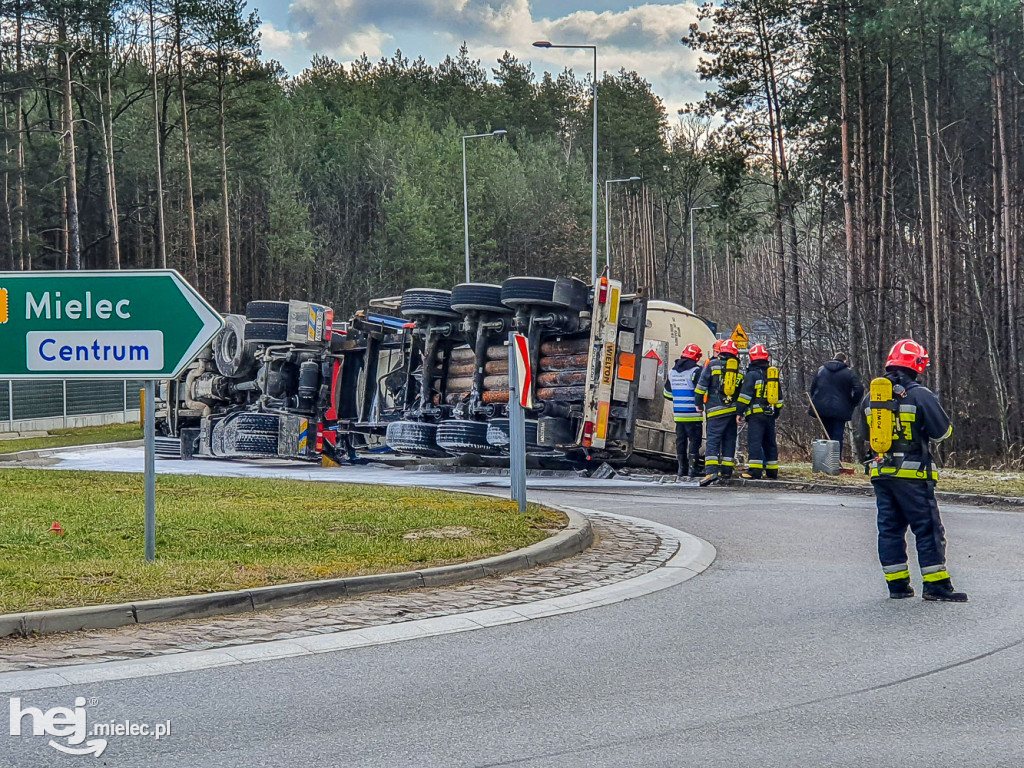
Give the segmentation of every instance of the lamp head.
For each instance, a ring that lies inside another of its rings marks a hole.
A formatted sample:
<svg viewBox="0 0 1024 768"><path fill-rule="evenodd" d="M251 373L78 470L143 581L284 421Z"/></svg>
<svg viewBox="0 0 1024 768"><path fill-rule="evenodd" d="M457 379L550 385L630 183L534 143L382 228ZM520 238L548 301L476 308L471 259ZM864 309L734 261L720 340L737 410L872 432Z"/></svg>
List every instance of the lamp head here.
<svg viewBox="0 0 1024 768"><path fill-rule="evenodd" d="M552 44L548 41L537 41L533 43L533 47L544 48L551 48Z"/></svg>
<svg viewBox="0 0 1024 768"><path fill-rule="evenodd" d="M499 136L507 134L507 131L503 129L500 129L492 131L492 135L495 136Z"/></svg>

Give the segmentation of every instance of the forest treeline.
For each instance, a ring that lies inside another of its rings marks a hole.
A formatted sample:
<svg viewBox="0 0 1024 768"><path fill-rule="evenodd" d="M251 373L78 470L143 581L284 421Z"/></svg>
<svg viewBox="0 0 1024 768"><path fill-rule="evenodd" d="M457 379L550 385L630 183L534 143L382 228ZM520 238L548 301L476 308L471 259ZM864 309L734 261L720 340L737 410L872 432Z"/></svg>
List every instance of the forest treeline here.
<svg viewBox="0 0 1024 768"><path fill-rule="evenodd" d="M260 57L258 17L240 0L3 0L0 4L0 105L3 111L3 199L0 214L0 269L174 267L221 309L238 311L251 298L314 298L349 313L370 299L416 285L448 287L463 280L462 136L502 129L507 135L468 140L467 159L473 280L498 281L515 274L590 276L591 82L572 73L535 73L514 50L488 69L464 47L436 65L402 56L343 65L323 57L292 78ZM726 331L739 321L777 353L795 404L817 366L840 348L866 377L875 373L891 340L909 334L928 345L934 363L927 382L939 390L958 427L949 461L1017 461L1022 434L1021 313L1018 279L1022 193L1021 70L1024 22L1020 4L1006 2L729 0L700 10L701 21L681 43L699 52L708 95L679 115L669 113L640 72L604 74L599 83L600 260L604 262L606 206L613 274L652 296L690 304ZM816 436L811 419L795 406L779 428L797 446ZM696 222L696 298L690 295L690 215ZM612 185L606 201L603 180L637 176L642 180Z"/></svg>

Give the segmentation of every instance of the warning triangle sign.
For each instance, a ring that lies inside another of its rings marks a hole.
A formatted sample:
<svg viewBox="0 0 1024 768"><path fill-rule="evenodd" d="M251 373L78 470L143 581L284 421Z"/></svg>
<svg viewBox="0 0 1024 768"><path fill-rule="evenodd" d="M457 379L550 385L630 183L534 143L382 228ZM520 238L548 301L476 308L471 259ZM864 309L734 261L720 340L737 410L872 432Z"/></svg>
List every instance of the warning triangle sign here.
<svg viewBox="0 0 1024 768"><path fill-rule="evenodd" d="M739 349L747 349L749 341L749 338L746 332L743 328L741 324L738 324L730 337L736 344Z"/></svg>

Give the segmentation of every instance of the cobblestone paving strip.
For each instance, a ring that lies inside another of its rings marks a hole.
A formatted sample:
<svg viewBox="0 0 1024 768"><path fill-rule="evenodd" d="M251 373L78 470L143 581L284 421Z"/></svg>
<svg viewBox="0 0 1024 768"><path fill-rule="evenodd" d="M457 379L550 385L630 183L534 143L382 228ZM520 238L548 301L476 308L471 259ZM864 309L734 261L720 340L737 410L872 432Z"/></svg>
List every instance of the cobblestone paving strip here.
<svg viewBox="0 0 1024 768"><path fill-rule="evenodd" d="M153 624L24 639L0 639L0 673L60 667L88 662L95 663L126 660L331 633L527 603L589 590L639 576L663 566L679 549L677 541L663 541L652 529L624 520L588 512L595 531L595 544L582 554L548 566L459 586L375 595L213 619Z"/></svg>

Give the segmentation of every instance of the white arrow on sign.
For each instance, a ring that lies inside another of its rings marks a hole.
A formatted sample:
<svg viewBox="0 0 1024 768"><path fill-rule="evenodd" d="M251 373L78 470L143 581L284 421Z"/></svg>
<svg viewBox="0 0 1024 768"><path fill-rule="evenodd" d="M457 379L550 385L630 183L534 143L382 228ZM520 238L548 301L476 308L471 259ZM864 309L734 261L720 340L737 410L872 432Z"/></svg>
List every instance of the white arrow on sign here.
<svg viewBox="0 0 1024 768"><path fill-rule="evenodd" d="M72 755L84 755L93 754L97 758L103 753L107 746L107 741L103 739L97 739L86 742L86 747L78 748L67 747L52 740L48 744L55 749L61 752Z"/></svg>

